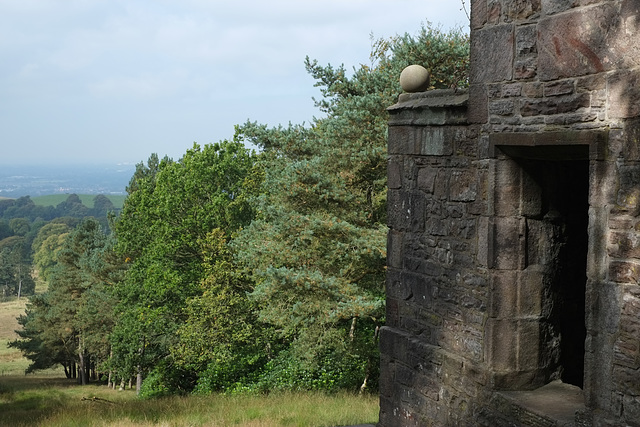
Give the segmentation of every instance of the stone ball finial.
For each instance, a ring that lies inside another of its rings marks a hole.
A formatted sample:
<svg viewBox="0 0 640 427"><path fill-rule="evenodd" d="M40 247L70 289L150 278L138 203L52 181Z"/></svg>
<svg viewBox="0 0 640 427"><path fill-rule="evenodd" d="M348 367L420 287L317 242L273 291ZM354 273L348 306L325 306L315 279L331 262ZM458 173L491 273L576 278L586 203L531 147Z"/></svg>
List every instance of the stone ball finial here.
<svg viewBox="0 0 640 427"><path fill-rule="evenodd" d="M426 91L429 87L430 81L430 75L428 70L422 66L418 65L409 65L400 73L400 84L403 90L409 93Z"/></svg>

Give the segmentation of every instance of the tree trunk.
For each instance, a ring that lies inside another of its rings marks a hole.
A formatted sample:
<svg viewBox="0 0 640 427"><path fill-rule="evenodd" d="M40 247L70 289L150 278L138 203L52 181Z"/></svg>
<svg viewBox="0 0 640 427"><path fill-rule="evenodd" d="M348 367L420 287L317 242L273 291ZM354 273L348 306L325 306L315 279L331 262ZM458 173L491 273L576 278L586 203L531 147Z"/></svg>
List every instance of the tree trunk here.
<svg viewBox="0 0 640 427"><path fill-rule="evenodd" d="M136 384L136 394L139 395L140 393L143 378L142 377L142 367L139 363L137 367ZM144 355L145 340L143 337L142 344L139 349L139 354L140 360L142 360Z"/></svg>
<svg viewBox="0 0 640 427"><path fill-rule="evenodd" d="M356 327L357 317L353 317L352 321L349 334L350 340L353 341L355 336L355 331Z"/></svg>
<svg viewBox="0 0 640 427"><path fill-rule="evenodd" d="M115 385L114 383L115 381L112 368L110 368L108 374L108 380L107 384L109 388L111 388L115 389ZM112 359L113 355L113 351L111 347L110 352L109 359Z"/></svg>
<svg viewBox="0 0 640 427"><path fill-rule="evenodd" d="M78 352L79 364L78 369L80 378L79 379L79 383L82 385L88 385L88 362L85 348L84 347L84 342L83 338L79 337L78 340Z"/></svg>
<svg viewBox="0 0 640 427"><path fill-rule="evenodd" d="M19 280L18 294L17 299L20 300L21 294L22 283L22 279L21 274Z"/></svg>

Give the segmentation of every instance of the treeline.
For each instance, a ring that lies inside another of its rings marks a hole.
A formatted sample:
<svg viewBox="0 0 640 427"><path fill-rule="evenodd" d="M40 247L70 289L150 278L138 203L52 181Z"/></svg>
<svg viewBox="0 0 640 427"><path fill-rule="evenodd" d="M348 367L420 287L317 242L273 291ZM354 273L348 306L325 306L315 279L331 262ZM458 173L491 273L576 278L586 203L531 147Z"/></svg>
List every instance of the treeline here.
<svg viewBox="0 0 640 427"><path fill-rule="evenodd" d="M104 227L108 227L108 215L115 215L117 211L110 199L103 195L95 195L93 208L86 207L76 194L70 194L67 199L56 206L37 206L28 195L17 199L0 199L0 298L4 298L33 294L37 278L45 278L46 270L52 262L52 257L61 242L54 242L53 233L58 240L63 238L79 223L82 218L93 217Z"/></svg>
<svg viewBox="0 0 640 427"><path fill-rule="evenodd" d="M89 216L100 218L106 218L107 213L118 211L108 197L104 195L98 195L93 198L93 207L86 207L78 195L74 194L70 194L67 199L55 206L44 206L35 204L33 200L28 196L24 196L17 199L0 199L0 221L7 221L18 218L26 219L32 222L50 221L54 219L63 217L82 218Z"/></svg>
<svg viewBox="0 0 640 427"><path fill-rule="evenodd" d="M114 385L134 379L145 397L170 393L289 389L376 389L378 376L377 331L384 322L384 294L386 246L386 110L401 92L397 78L404 67L416 62L431 70L434 87L465 87L468 63L468 36L459 31L443 32L427 25L416 34L373 41L371 64L358 66L349 77L344 67L321 66L307 58L304 64L323 94L316 103L324 117L314 119L311 124L272 128L250 122L237 127L233 140L203 146L195 145L177 161L152 154L146 163L139 163L127 189L128 196L110 234L93 219L85 220L59 240L48 265L39 265L49 285L47 293L33 297L25 315L21 319L21 339L12 343L32 360L31 370L61 364L78 375L82 383L99 376ZM246 148L245 142L258 146L259 154Z"/></svg>

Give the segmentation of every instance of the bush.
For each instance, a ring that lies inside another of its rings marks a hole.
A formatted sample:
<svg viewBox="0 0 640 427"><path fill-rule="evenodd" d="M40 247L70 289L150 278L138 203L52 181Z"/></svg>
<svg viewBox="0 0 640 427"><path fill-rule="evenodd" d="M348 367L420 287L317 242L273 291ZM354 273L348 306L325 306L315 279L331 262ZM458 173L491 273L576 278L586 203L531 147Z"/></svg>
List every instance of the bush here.
<svg viewBox="0 0 640 427"><path fill-rule="evenodd" d="M152 370L143 381L140 392L140 398L154 398L176 394L184 394L192 391L195 383L195 378L193 373L171 366L167 363L161 363Z"/></svg>
<svg viewBox="0 0 640 427"><path fill-rule="evenodd" d="M379 368L376 355L369 360L362 359L358 353L348 354L339 354L335 351L323 355L313 364L300 364L300 359L294 356L288 351L283 351L274 359L268 362L255 383L248 387L255 391L292 390L320 390L328 392L335 392L343 390L358 391L367 377L367 390L377 390L378 382Z"/></svg>

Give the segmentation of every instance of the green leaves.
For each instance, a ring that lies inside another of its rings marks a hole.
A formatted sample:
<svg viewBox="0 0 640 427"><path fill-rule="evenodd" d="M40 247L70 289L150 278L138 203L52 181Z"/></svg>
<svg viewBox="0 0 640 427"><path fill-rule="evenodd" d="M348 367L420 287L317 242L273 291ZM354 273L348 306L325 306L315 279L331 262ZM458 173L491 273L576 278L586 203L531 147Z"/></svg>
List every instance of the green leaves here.
<svg viewBox="0 0 640 427"><path fill-rule="evenodd" d="M196 144L177 163L166 159L159 163L156 155L149 158L148 167L139 166L129 187L130 194L115 225L119 251L129 266L125 279L115 288L120 301L118 308L119 321L114 334L116 349L113 361L123 370L130 370L139 365L145 371L171 354L179 339L177 334L181 324L197 313L188 310L189 300L202 296L201 284L219 260L211 258L210 233L216 229L224 230L225 235L231 235L252 219L252 209L244 197L243 182L253 168L254 155L240 143L226 141L202 147ZM120 347L123 342L129 343L127 348Z"/></svg>
<svg viewBox="0 0 640 427"><path fill-rule="evenodd" d="M77 362L80 355L97 363L106 361L109 353L108 336L113 325L113 311L114 301L107 289L108 284L119 280L120 266L112 264L113 258L109 256L113 248L113 239L105 234L97 220L91 218L83 220L73 232L61 224L50 224L42 228L34 243L38 249L36 260L46 274L49 285L46 293L32 297L25 316L19 319L24 329L18 332L21 338L11 344L23 351L32 362L28 370L45 369L59 363L69 367L72 363Z"/></svg>
<svg viewBox="0 0 640 427"><path fill-rule="evenodd" d="M249 122L238 129L241 136L262 148L260 163L264 171L260 194L253 199L260 215L242 231L234 242L238 258L256 278L256 287L250 296L259 308L260 319L273 325L291 345L287 358L313 364L325 360L348 360L371 368L376 350L373 331L383 321L386 244L386 169L387 107L395 103L401 91L398 79L402 69L415 62L430 69L436 87L455 87L465 85L468 62L468 37L459 31L444 33L438 29L423 27L416 37L408 35L374 41L371 66L362 65L349 76L343 67L321 66L307 57L305 65L324 97L315 103L327 117L316 119L310 128L292 125L272 129ZM356 336L368 336L369 340L357 341Z"/></svg>

